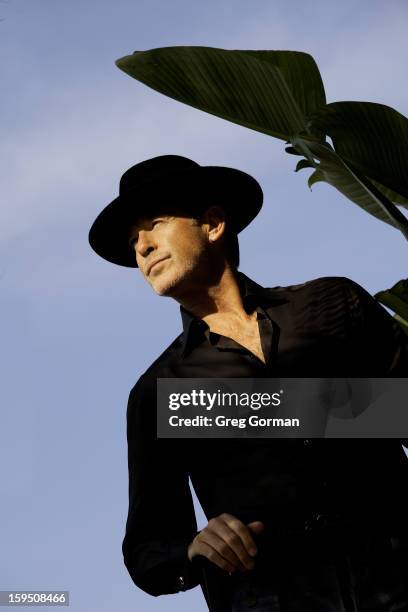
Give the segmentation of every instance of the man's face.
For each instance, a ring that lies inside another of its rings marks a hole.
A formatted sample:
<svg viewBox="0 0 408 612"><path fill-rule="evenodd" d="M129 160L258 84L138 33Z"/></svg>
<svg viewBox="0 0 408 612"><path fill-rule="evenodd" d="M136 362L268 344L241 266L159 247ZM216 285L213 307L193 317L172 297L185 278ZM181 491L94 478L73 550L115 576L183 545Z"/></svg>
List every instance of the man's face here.
<svg viewBox="0 0 408 612"><path fill-rule="evenodd" d="M159 211L155 214L141 217L131 226L129 236L129 243L134 251L138 266L143 276L156 292L160 295L175 297L180 296L201 281L209 267L208 258L209 241L208 236L208 226L202 225L195 219L181 212L167 211L164 215Z"/></svg>

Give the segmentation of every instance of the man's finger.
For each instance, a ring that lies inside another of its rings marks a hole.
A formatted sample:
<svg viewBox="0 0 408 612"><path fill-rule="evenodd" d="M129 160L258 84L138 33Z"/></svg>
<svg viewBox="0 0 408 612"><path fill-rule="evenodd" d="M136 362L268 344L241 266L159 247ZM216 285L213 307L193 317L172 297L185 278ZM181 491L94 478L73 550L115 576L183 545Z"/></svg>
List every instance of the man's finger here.
<svg viewBox="0 0 408 612"><path fill-rule="evenodd" d="M251 555L256 553L256 546L251 537L248 528L240 521L234 517L231 519L227 518L227 522L223 522L226 520L216 520L208 522L208 529L213 532L225 541L226 543L235 553L244 567L251 570L253 567L253 561Z"/></svg>
<svg viewBox="0 0 408 612"><path fill-rule="evenodd" d="M254 556L257 552L257 548L256 543L248 526L235 517L230 515L232 519L228 519L227 523L230 528L239 536L246 550L249 555ZM256 522L264 526L259 520L258 522ZM255 530L257 529L255 526Z"/></svg>
<svg viewBox="0 0 408 612"><path fill-rule="evenodd" d="M239 558L231 547L227 543L226 541L214 532L208 529L204 529L197 537L197 544L203 543L209 546L218 552L219 555L229 562L232 567L237 568L243 568L242 564Z"/></svg>
<svg viewBox="0 0 408 612"><path fill-rule="evenodd" d="M203 555L210 561L222 569L229 572L229 573L233 573L235 569L235 565L231 563L221 555L220 556L219 552L204 541L200 541L197 547L197 554Z"/></svg>

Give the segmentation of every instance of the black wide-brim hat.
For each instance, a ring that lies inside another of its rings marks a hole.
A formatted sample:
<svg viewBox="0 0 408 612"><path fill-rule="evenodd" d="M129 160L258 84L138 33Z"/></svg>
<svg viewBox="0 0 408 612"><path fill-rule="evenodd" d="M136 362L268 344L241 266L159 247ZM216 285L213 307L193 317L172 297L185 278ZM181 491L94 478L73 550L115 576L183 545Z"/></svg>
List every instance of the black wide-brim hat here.
<svg viewBox="0 0 408 612"><path fill-rule="evenodd" d="M258 182L250 175L237 169L220 166L202 166L190 159L175 155L164 155L146 160L133 166L123 174L120 181L119 196L103 209L92 225L89 234L89 242L93 250L107 261L123 266L134 268L138 267L134 251L129 245L129 229L137 218L154 211L156 207L175 206L179 203L185 211L201 212L205 206L218 205L222 207L233 230L238 233L250 223L262 208L263 192Z"/></svg>

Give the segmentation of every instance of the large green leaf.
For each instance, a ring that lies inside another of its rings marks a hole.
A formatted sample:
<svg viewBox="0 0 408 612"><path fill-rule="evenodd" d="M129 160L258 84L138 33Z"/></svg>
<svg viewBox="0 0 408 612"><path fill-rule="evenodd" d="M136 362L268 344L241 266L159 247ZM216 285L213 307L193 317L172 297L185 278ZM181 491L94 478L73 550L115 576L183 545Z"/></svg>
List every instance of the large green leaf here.
<svg viewBox="0 0 408 612"><path fill-rule="evenodd" d="M317 64L312 56L304 52L290 51L250 50L246 50L245 53L267 62L279 68L291 92L303 114L307 117L326 105L326 97L323 82Z"/></svg>
<svg viewBox="0 0 408 612"><path fill-rule="evenodd" d="M370 180L374 186L378 188L385 196L395 204L404 208L408 209L408 198L405 198L391 189L385 186L371 178Z"/></svg>
<svg viewBox="0 0 408 612"><path fill-rule="evenodd" d="M389 289L376 293L374 297L380 302L391 309L396 313L394 316L395 320L399 323L405 333L408 335L408 279L404 279L399 281Z"/></svg>
<svg viewBox="0 0 408 612"><path fill-rule="evenodd" d="M177 46L153 49L146 51L137 51L116 61L117 66L131 76L152 88L170 97L227 120L287 141L291 135L306 129L305 117L325 104L324 88L318 69L312 57L304 52L284 51L227 50L208 47Z"/></svg>
<svg viewBox="0 0 408 612"><path fill-rule="evenodd" d="M408 320L403 319L403 318L396 314L395 313L394 318L398 324L399 324L406 335L408 336Z"/></svg>
<svg viewBox="0 0 408 612"><path fill-rule="evenodd" d="M315 169L308 181L309 187L319 181L327 182L336 188L347 197L370 214L400 230L408 240L408 221L398 208L361 173L351 164L347 162L327 143L323 143L304 134L299 134L291 139L292 146L306 157Z"/></svg>
<svg viewBox="0 0 408 612"><path fill-rule="evenodd" d="M381 104L366 102L345 101L332 103L315 111L311 117L309 125L313 126L323 131L332 139L335 150L346 160L367 176L388 188L397 194L408 198L408 119L393 108Z"/></svg>
<svg viewBox="0 0 408 612"><path fill-rule="evenodd" d="M399 281L389 289L376 293L374 297L386 306L390 308L402 318L408 321L408 279L404 279Z"/></svg>

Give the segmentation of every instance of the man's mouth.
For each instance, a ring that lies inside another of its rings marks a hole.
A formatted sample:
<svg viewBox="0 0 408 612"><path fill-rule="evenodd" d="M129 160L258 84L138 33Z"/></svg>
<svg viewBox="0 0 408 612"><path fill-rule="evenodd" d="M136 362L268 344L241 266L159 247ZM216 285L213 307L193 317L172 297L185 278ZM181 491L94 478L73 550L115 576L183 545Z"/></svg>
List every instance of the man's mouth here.
<svg viewBox="0 0 408 612"><path fill-rule="evenodd" d="M149 265L147 269L147 275L150 275L150 273L154 266L155 266L159 263L167 259L167 257L163 257L156 260Z"/></svg>

